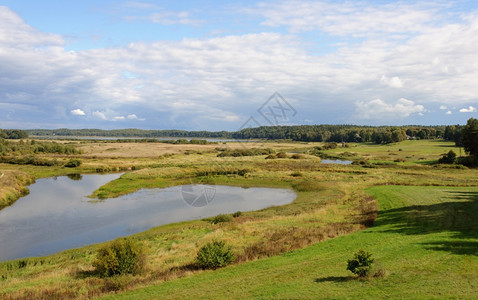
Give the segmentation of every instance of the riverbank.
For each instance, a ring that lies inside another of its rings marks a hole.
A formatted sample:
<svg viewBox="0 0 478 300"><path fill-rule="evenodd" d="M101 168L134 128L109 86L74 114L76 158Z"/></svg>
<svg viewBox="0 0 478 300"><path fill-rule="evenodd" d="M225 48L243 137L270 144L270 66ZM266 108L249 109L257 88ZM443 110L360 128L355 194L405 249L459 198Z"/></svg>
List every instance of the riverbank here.
<svg viewBox="0 0 478 300"><path fill-rule="evenodd" d="M8 170L4 170L0 176L0 210L12 204L19 198L28 194L29 192L27 186L34 182L34 177L23 172L19 171Z"/></svg>

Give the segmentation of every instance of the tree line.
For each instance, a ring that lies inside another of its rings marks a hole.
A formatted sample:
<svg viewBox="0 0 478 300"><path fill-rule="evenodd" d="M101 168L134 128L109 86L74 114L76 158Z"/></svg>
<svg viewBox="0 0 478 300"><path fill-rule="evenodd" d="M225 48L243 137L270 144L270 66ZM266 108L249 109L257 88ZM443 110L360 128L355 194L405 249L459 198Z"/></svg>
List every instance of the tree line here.
<svg viewBox="0 0 478 300"><path fill-rule="evenodd" d="M430 139L442 137L445 126L368 126L346 125L298 125L296 126L266 126L254 128L249 128L233 133L233 137L237 139L289 139L294 141L315 142L371 142L379 144L383 144L402 141L409 138L416 139Z"/></svg>
<svg viewBox="0 0 478 300"><path fill-rule="evenodd" d="M446 126L381 126L377 127L371 126L341 125L298 125L296 126L263 126L255 128L246 128L235 132L223 131L195 131L173 130L152 130L130 129L105 130L97 129L57 129L53 130L41 129L34 129L25 131L30 135L51 137L55 136L76 137L111 137L126 138L130 137L147 138L172 137L181 138L211 138L234 139L267 139L271 140L284 139L296 141L313 142L373 142L379 144L386 143L399 142L409 138L418 139L428 139L439 138L443 136Z"/></svg>
<svg viewBox="0 0 478 300"><path fill-rule="evenodd" d="M24 139L28 137L28 133L27 132L23 130L19 130L13 129L14 130L4 129L0 129L0 139Z"/></svg>

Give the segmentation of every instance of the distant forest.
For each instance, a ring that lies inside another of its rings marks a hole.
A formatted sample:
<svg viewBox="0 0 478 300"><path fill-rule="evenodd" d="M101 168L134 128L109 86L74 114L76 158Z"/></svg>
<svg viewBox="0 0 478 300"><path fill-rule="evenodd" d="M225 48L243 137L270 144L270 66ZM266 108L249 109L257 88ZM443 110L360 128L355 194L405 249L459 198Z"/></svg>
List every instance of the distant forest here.
<svg viewBox="0 0 478 300"><path fill-rule="evenodd" d="M299 125L297 126L265 126L254 128L247 128L236 132L220 131L211 132L207 131L161 130L122 129L114 130L88 129L57 129L53 130L37 129L25 130L25 133L32 136L54 137L52 136L78 137L156 138L162 137L181 138L208 138L231 139L263 139L276 140L280 139L297 141L312 142L371 142L379 144L398 142L408 139L429 139L442 138L460 143L462 125L442 126L367 126L345 125ZM2 132L0 129L0 138Z"/></svg>

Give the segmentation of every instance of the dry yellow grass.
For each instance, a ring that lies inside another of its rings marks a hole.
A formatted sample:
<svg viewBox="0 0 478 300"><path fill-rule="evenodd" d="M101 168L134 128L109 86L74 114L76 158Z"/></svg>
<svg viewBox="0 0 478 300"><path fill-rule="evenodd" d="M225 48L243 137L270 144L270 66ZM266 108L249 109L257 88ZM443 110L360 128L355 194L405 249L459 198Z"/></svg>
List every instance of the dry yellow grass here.
<svg viewBox="0 0 478 300"><path fill-rule="evenodd" d="M0 209L13 203L19 197L28 193L28 190L25 186L33 182L33 177L26 174L20 171L10 170L2 170L0 177Z"/></svg>
<svg viewBox="0 0 478 300"><path fill-rule="evenodd" d="M162 155L167 154L180 154L190 152L215 152L215 148L225 148L234 149L247 148L245 149L254 148L260 146L267 148L273 148L279 151L290 149L312 147L313 144L310 144L266 142L259 145L257 143L235 142L202 145L194 144L179 144L157 143L93 143L79 144L78 149L82 151L85 157L111 158L115 157L122 158L157 158Z"/></svg>

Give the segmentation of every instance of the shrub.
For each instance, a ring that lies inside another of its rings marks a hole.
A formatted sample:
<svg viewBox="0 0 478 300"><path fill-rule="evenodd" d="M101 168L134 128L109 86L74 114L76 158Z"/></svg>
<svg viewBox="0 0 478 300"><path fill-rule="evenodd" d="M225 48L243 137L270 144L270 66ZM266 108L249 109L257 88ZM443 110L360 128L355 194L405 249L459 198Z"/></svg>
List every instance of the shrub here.
<svg viewBox="0 0 478 300"><path fill-rule="evenodd" d="M452 150L450 150L447 154L443 155L438 161L439 163L446 164L452 164L456 162L456 153Z"/></svg>
<svg viewBox="0 0 478 300"><path fill-rule="evenodd" d="M197 264L200 268L207 269L215 269L226 266L234 261L235 256L232 252L230 247L227 247L224 241L214 241L207 244L201 248L198 252L196 260Z"/></svg>
<svg viewBox="0 0 478 300"><path fill-rule="evenodd" d="M337 143L335 142L329 142L325 144L324 145L322 148L322 149L327 150L332 149L336 149L337 147Z"/></svg>
<svg viewBox="0 0 478 300"><path fill-rule="evenodd" d="M372 257L372 254L367 252L363 250L359 250L356 254L355 252L354 258L350 260L348 260L347 266L347 270L351 271L354 274L358 275L359 277L363 277L367 276L370 272L372 268L374 260Z"/></svg>
<svg viewBox="0 0 478 300"><path fill-rule="evenodd" d="M458 163L468 167L478 167L478 158L474 156L467 156L463 157L459 157L457 160Z"/></svg>
<svg viewBox="0 0 478 300"><path fill-rule="evenodd" d="M288 158L288 155L284 152L280 152L278 153L277 153L276 157L279 158Z"/></svg>
<svg viewBox="0 0 478 300"><path fill-rule="evenodd" d="M219 214L221 215L213 216L215 217L205 219L205 220L211 222L209 223L216 224L225 222L229 222L232 221L232 217L231 215L223 214Z"/></svg>
<svg viewBox="0 0 478 300"><path fill-rule="evenodd" d="M231 215L235 218L239 217L243 214L242 213L241 211L238 211L234 213Z"/></svg>
<svg viewBox="0 0 478 300"><path fill-rule="evenodd" d="M65 167L67 167L71 168L80 166L82 163L81 159L70 159L65 165Z"/></svg>
<svg viewBox="0 0 478 300"><path fill-rule="evenodd" d="M123 238L114 241L99 249L96 260L93 263L97 273L103 277L108 277L116 275L129 274L135 275L143 270L145 257L144 250L139 244L130 239Z"/></svg>

